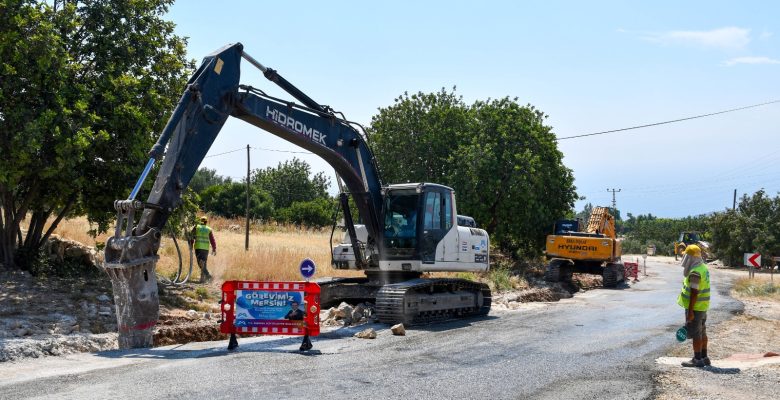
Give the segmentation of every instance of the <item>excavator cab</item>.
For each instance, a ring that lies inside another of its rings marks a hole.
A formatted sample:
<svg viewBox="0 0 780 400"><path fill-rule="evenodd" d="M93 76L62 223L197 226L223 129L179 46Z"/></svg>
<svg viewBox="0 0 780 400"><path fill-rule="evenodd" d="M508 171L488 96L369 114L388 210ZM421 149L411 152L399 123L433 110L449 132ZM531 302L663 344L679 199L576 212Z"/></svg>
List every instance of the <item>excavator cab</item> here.
<svg viewBox="0 0 780 400"><path fill-rule="evenodd" d="M454 225L455 219L455 213L453 200L453 190L445 186L434 184L402 184L388 186L385 191L383 212L384 219L383 243L386 250L385 259L408 259L418 254L422 262L435 262L437 246Z"/></svg>

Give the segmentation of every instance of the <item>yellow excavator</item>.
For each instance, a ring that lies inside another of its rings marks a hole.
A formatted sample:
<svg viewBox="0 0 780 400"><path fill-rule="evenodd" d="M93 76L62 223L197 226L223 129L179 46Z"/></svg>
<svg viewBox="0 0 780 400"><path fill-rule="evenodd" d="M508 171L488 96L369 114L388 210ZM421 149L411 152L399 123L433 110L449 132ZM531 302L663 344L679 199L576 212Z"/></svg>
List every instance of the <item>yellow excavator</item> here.
<svg viewBox="0 0 780 400"><path fill-rule="evenodd" d="M547 235L546 246L546 257L549 261L545 273L545 280L552 282L565 281L570 281L574 272L588 273L602 275L604 287L616 287L624 278L624 267L621 260L622 250L621 243L622 239L617 239L614 218L606 207L595 207L583 232L580 228L580 220L560 220L555 223L553 235Z"/></svg>
<svg viewBox="0 0 780 400"><path fill-rule="evenodd" d="M682 256L686 247L693 244L697 245L701 249L702 257L705 261L710 261L714 259L712 252L710 250L710 245L707 241L702 240L699 233L694 231L687 232L681 232L677 240L674 244L674 250L675 260Z"/></svg>

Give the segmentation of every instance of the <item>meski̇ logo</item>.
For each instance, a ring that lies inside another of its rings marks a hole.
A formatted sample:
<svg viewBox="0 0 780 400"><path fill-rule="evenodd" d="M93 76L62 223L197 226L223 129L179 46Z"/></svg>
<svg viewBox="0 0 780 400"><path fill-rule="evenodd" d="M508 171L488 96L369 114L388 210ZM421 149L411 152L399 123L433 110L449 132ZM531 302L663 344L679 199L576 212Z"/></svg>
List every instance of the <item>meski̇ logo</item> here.
<svg viewBox="0 0 780 400"><path fill-rule="evenodd" d="M280 111L273 109L269 106L267 107L266 117L269 118L279 125L280 125L307 137L313 141L317 142L325 146L325 139L328 135L325 135L315 129L311 128Z"/></svg>

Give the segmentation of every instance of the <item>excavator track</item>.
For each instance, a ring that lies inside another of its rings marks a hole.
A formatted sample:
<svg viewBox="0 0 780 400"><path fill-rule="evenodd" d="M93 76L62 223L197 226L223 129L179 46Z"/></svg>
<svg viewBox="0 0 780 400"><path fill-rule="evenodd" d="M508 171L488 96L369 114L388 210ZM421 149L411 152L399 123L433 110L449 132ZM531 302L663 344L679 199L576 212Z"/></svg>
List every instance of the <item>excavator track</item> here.
<svg viewBox="0 0 780 400"><path fill-rule="evenodd" d="M570 282L572 279L573 269L573 265L569 262L565 260L554 259L549 262L546 268L544 276L545 280L549 282Z"/></svg>
<svg viewBox="0 0 780 400"><path fill-rule="evenodd" d="M476 316L488 315L491 305L491 295L489 287L485 284L461 279L428 279L420 278L403 282L383 285L377 293L376 298L376 312L380 322L391 324L402 323L406 325L417 325Z"/></svg>
<svg viewBox="0 0 780 400"><path fill-rule="evenodd" d="M613 288L617 287L619 282L624 281L624 267L622 263L609 263L604 267L603 274L603 286L607 288Z"/></svg>

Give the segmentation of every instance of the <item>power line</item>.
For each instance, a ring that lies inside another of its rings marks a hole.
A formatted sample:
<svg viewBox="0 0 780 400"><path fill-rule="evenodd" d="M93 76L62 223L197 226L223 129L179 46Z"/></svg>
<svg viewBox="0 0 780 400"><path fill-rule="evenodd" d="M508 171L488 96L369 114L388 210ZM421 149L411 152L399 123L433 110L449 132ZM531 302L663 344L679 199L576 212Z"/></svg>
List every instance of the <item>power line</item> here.
<svg viewBox="0 0 780 400"><path fill-rule="evenodd" d="M245 148L247 147L244 147L240 148L228 151L221 153L206 156L203 158L207 158L214 157L224 155L247 149Z"/></svg>
<svg viewBox="0 0 780 400"><path fill-rule="evenodd" d="M256 147L252 147L253 150L269 151L274 152L286 153L301 154L314 154L314 153L306 151L291 151L287 150L273 149Z"/></svg>
<svg viewBox="0 0 780 400"><path fill-rule="evenodd" d="M710 113L677 119L654 123L629 127L625 128L604 131L557 138L558 141L563 140L600 135L631 130L668 124L678 122L695 119L733 112L772 104L776 103L780 103L780 100L774 100L772 101L736 108Z"/></svg>
<svg viewBox="0 0 780 400"><path fill-rule="evenodd" d="M303 154L315 154L307 151L296 151L276 149L257 147L251 147L252 150L267 151L284 153ZM203 158L208 158L225 155L244 150L246 149L246 147L242 147L237 149L231 150L225 152L209 155Z"/></svg>

